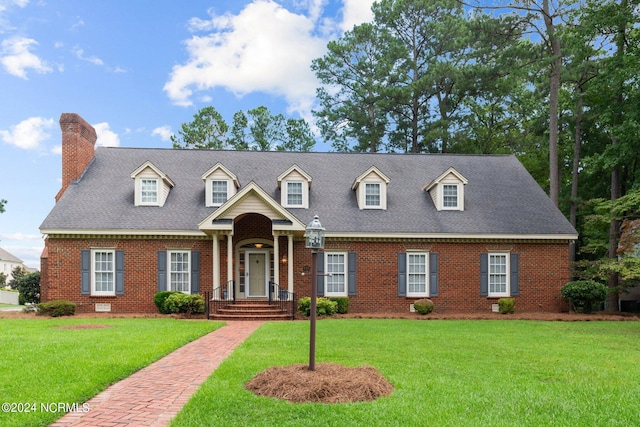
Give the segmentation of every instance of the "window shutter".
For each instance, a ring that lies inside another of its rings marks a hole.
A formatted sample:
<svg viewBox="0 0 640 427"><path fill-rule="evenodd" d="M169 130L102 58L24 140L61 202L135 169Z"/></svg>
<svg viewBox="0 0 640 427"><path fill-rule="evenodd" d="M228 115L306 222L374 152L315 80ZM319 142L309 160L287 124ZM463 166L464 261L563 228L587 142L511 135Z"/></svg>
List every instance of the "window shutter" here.
<svg viewBox="0 0 640 427"><path fill-rule="evenodd" d="M115 250L115 291L116 295L124 295L124 251L120 250Z"/></svg>
<svg viewBox="0 0 640 427"><path fill-rule="evenodd" d="M158 292L167 290L167 251L157 251L157 258L158 261L157 266L157 281L158 289L157 287Z"/></svg>
<svg viewBox="0 0 640 427"><path fill-rule="evenodd" d="M511 253L510 256L510 296L519 296L519 254Z"/></svg>
<svg viewBox="0 0 640 427"><path fill-rule="evenodd" d="M480 256L480 296L488 296L488 253L481 253Z"/></svg>
<svg viewBox="0 0 640 427"><path fill-rule="evenodd" d="M357 257L355 252L349 252L348 255L348 295L353 296L357 295L356 282L356 259Z"/></svg>
<svg viewBox="0 0 640 427"><path fill-rule="evenodd" d="M191 294L198 294L200 291L200 251L192 251L191 254Z"/></svg>
<svg viewBox="0 0 640 427"><path fill-rule="evenodd" d="M429 296L432 297L438 296L438 253L429 253Z"/></svg>
<svg viewBox="0 0 640 427"><path fill-rule="evenodd" d="M91 291L91 254L90 250L81 250L81 295L90 295Z"/></svg>
<svg viewBox="0 0 640 427"><path fill-rule="evenodd" d="M406 253L402 252L398 254L398 296L406 296Z"/></svg>
<svg viewBox="0 0 640 427"><path fill-rule="evenodd" d="M324 275L324 252L319 252L317 256L317 273L316 271L317 277L317 296L324 296L324 284L325 280Z"/></svg>

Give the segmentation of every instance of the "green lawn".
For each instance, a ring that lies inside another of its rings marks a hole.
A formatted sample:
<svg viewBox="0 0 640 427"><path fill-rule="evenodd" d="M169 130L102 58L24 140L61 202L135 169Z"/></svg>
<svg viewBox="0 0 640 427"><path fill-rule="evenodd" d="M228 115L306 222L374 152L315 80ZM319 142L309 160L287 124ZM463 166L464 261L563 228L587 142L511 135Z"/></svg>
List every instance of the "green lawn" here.
<svg viewBox="0 0 640 427"><path fill-rule="evenodd" d="M309 322L267 322L230 356L201 387L174 421L171 426L251 425L256 426L406 426L425 425L448 426L640 426L640 322L452 321L335 319L318 321L316 363L330 362L353 366L369 365L378 369L395 387L392 395L372 402L345 404L295 404L280 400L256 396L244 389L244 384L259 372L271 366L308 362Z"/></svg>
<svg viewBox="0 0 640 427"><path fill-rule="evenodd" d="M81 404L111 384L126 377L179 347L219 327L222 323L168 319L84 319L68 318L46 319L0 319L0 401L30 406L31 412L14 413L0 412L0 426L45 426L64 414L43 411L41 405L50 403ZM108 328L78 329L62 329L57 327L89 323L106 324Z"/></svg>

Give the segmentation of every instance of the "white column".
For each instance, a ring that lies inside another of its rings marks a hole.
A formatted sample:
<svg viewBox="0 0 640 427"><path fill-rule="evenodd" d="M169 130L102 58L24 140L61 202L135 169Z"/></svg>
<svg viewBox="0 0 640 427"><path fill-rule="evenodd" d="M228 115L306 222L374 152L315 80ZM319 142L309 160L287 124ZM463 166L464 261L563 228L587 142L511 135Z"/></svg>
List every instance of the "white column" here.
<svg viewBox="0 0 640 427"><path fill-rule="evenodd" d="M227 236L227 260L228 282L228 298L231 299L233 298L233 290L232 288L233 284L232 282L234 274L233 269L233 255L234 257L233 248L233 242L232 238L234 233L228 233Z"/></svg>
<svg viewBox="0 0 640 427"><path fill-rule="evenodd" d="M218 235L214 233L213 238L213 245L212 249L213 253L213 289L215 290L220 287L220 253L219 248ZM214 293L213 297L219 299L223 295L215 295Z"/></svg>
<svg viewBox="0 0 640 427"><path fill-rule="evenodd" d="M279 273L279 265L280 261L279 256L279 234L274 233L273 237L274 239L273 247L274 249L274 277L273 281L277 284L280 285ZM279 296L274 297L279 299Z"/></svg>
<svg viewBox="0 0 640 427"><path fill-rule="evenodd" d="M293 242L293 234L288 234L287 246L288 252L287 256L288 276L288 291L293 293L293 281L294 277L293 268L293 255L294 251Z"/></svg>

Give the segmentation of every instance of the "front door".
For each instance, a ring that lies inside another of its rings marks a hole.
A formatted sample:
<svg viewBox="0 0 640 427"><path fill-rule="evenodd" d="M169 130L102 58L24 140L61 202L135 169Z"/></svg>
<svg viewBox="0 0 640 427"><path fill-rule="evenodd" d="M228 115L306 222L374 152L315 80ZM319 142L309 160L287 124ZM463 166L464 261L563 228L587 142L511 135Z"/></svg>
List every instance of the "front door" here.
<svg viewBox="0 0 640 427"><path fill-rule="evenodd" d="M248 285L247 297L267 297L268 279L268 265L267 261L268 257L268 252L246 252L247 261L245 267Z"/></svg>

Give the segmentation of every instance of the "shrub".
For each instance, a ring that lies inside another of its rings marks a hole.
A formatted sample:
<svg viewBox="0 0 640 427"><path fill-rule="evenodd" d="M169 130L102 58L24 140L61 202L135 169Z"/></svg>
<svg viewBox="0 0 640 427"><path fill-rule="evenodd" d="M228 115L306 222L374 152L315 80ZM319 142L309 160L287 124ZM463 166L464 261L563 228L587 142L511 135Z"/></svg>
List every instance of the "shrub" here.
<svg viewBox="0 0 640 427"><path fill-rule="evenodd" d="M76 310L76 304L70 301L62 300L55 300L47 302L37 304L37 315L47 315L52 317L69 316L74 315Z"/></svg>
<svg viewBox="0 0 640 427"><path fill-rule="evenodd" d="M336 302L337 304L337 311L335 311L339 314L345 314L348 312L349 302L349 298L347 297L331 297L330 300Z"/></svg>
<svg viewBox="0 0 640 427"><path fill-rule="evenodd" d="M434 303L429 299L421 299L414 301L414 307L416 311L417 312L422 315L424 315L428 314L432 312L434 308Z"/></svg>
<svg viewBox="0 0 640 427"><path fill-rule="evenodd" d="M189 295L179 292L174 292L166 298L164 305L165 310L169 313L176 313L197 314L204 313L205 305L204 298L198 294Z"/></svg>
<svg viewBox="0 0 640 427"><path fill-rule="evenodd" d="M507 314L514 313L515 309L515 299L513 298L501 298L498 300L499 312L502 314Z"/></svg>
<svg viewBox="0 0 640 427"><path fill-rule="evenodd" d="M316 301L316 315L334 315L337 311L338 303L327 298L323 297L318 297ZM298 311L302 313L303 315L308 316L310 315L311 297L305 297L298 300Z"/></svg>
<svg viewBox="0 0 640 427"><path fill-rule="evenodd" d="M13 287L20 292L19 298L19 302L22 306L26 303L40 303L40 271L23 275L13 281Z"/></svg>
<svg viewBox="0 0 640 427"><path fill-rule="evenodd" d="M569 282L561 288L561 294L564 299L568 300L575 310L590 313L597 304L604 302L607 296L607 290L605 285L591 280L582 280Z"/></svg>
<svg viewBox="0 0 640 427"><path fill-rule="evenodd" d="M158 309L160 313L164 314L168 314L172 312L166 310L165 303L166 300L170 295L178 293L180 293L176 291L159 291L161 292L157 292L154 296L154 303Z"/></svg>

